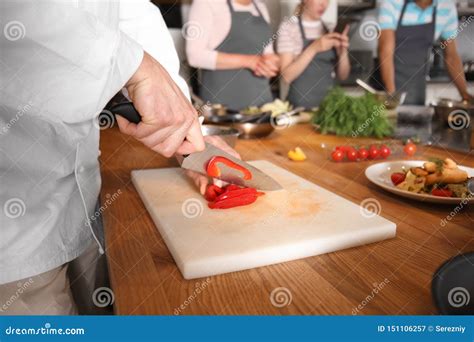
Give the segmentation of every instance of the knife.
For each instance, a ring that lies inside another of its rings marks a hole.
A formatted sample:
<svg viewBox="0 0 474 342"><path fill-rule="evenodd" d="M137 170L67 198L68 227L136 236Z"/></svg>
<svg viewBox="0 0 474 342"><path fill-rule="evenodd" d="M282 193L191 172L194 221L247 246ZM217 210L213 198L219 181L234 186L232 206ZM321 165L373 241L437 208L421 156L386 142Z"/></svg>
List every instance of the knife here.
<svg viewBox="0 0 474 342"><path fill-rule="evenodd" d="M219 165L222 174L217 178L226 182L243 186L250 187L266 191L273 191L282 189L282 186L272 178L253 166L243 161L208 143L206 143L203 151L184 156L180 166L185 169L194 171L207 176L206 168L210 159L214 157L224 157L241 166L249 170L252 174L252 178L248 180L243 180L241 172L221 163ZM119 115L125 118L129 121L138 124L141 120L141 116L130 101L112 106L109 111L115 115Z"/></svg>

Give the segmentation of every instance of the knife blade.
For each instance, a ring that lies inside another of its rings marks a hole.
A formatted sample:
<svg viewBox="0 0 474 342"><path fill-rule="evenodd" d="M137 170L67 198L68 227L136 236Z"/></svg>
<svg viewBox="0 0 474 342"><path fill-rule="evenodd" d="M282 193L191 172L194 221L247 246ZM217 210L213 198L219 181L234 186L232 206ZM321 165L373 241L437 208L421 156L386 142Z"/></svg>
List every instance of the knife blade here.
<svg viewBox="0 0 474 342"><path fill-rule="evenodd" d="M251 172L252 178L248 180L244 180L242 177L242 173L222 163L218 164L222 174L217 178L226 182L243 186L250 187L266 191L273 191L282 189L282 186L272 178L257 168L241 160L236 158L213 145L206 143L206 147L204 151L192 153L184 158L181 163L181 167L185 169L194 171L205 175L207 174L206 170L209 160L214 157L224 157L245 168Z"/></svg>
<svg viewBox="0 0 474 342"><path fill-rule="evenodd" d="M219 156L224 157L241 166L247 169L251 172L252 176L251 180L243 180L241 172L221 163L219 167L221 171L221 176L217 178L226 182L247 187L252 187L260 190L269 191L279 190L283 188L278 182L255 167L241 160L236 158L213 145L206 143L205 150L184 156L180 163L182 168L200 173L200 174L207 175L206 167L211 158ZM140 115L131 102L114 105L110 110L114 115L120 115L130 121L138 124L142 120Z"/></svg>

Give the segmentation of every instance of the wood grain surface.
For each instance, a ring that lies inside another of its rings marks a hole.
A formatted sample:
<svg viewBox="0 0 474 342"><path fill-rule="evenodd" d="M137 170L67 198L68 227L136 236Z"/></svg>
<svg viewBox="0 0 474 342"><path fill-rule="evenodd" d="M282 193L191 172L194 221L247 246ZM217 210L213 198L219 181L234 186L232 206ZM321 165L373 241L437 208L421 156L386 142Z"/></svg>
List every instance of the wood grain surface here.
<svg viewBox="0 0 474 342"><path fill-rule="evenodd" d="M358 204L367 199L375 199L380 203L381 215L397 224L397 237L387 241L276 265L202 279L187 281L183 279L168 250L131 182L131 170L178 166L175 161L165 159L113 128L102 131L101 141L102 199L114 199L104 212L107 254L112 288L115 295L115 314L146 315L150 314L215 315L248 314L252 315L367 314L435 314L436 310L432 301L430 287L433 274L444 261L461 253L474 250L474 206L465 207L446 224L440 224L453 210L454 206L423 203L397 197L374 186L365 178L364 171L373 162L345 163L332 163L327 156L332 146L349 143L366 144L375 140L350 139L318 134L308 125L301 125L272 133L270 137L260 140L238 141L236 149L245 160L265 159ZM450 157L463 165L474 167L474 153L460 153L432 147L420 148L415 160L433 157ZM287 151L299 145L307 154L309 160L299 163L289 161L286 156Z"/></svg>

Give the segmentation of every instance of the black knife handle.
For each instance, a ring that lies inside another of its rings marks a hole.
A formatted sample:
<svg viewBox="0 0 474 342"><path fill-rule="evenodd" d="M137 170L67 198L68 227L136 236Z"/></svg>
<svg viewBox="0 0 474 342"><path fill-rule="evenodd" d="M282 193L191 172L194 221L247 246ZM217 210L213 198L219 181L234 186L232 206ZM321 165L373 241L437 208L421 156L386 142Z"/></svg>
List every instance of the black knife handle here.
<svg viewBox="0 0 474 342"><path fill-rule="evenodd" d="M141 122L141 116L134 106L132 102L125 102L113 106L109 109L113 114L114 115L119 115L125 118L129 121L133 123L138 124ZM185 158L189 155L183 155L184 159Z"/></svg>
<svg viewBox="0 0 474 342"><path fill-rule="evenodd" d="M114 115L119 115L125 118L129 121L133 123L137 124L141 122L141 116L134 106L132 102L125 102L112 106L110 110Z"/></svg>

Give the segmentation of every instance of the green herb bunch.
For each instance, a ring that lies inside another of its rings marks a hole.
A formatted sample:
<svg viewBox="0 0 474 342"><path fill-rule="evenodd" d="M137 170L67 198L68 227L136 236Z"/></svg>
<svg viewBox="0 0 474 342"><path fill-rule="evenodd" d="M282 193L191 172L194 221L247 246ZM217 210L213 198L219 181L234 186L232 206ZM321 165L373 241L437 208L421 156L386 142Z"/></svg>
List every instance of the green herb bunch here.
<svg viewBox="0 0 474 342"><path fill-rule="evenodd" d="M318 125L323 134L330 133L334 133L339 136L373 136L379 138L390 136L393 132L393 128L386 116L386 109L383 103L377 100L373 94L368 93L359 97L353 97L348 95L339 87L334 87L323 100L316 115L313 118L313 123Z"/></svg>

